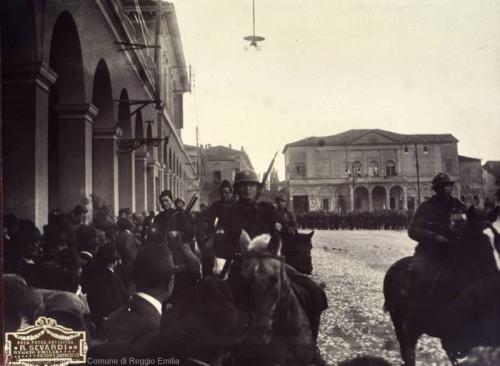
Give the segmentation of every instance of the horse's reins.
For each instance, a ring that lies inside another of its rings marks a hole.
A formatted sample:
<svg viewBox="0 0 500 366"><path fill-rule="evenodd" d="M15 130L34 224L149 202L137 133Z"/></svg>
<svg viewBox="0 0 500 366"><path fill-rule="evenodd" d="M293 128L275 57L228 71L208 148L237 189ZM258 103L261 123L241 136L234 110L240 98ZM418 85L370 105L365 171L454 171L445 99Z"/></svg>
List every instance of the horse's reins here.
<svg viewBox="0 0 500 366"><path fill-rule="evenodd" d="M292 288L289 288L287 292L285 289L285 267L284 263L285 261L285 257L280 255L275 255L268 253L242 253L239 257L243 259L273 259L277 260L281 262L280 273L280 279L281 283L279 299L272 317L274 322L279 312L277 311L283 304L286 300Z"/></svg>

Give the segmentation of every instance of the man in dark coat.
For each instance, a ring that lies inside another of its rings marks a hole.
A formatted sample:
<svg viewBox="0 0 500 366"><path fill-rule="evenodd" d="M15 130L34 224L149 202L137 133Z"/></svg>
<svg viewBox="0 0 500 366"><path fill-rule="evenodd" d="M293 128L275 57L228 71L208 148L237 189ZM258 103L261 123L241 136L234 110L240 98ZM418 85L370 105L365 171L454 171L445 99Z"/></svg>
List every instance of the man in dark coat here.
<svg viewBox="0 0 500 366"><path fill-rule="evenodd" d="M226 180L223 180L219 189L220 195L220 200L216 201L210 206L209 211L209 233L213 233L215 229L215 221L222 221L227 213L234 204L235 202L233 198L233 190L230 182Z"/></svg>
<svg viewBox="0 0 500 366"><path fill-rule="evenodd" d="M168 245L173 257L175 264L184 266L184 270L177 274L176 283L177 285L171 298L171 302L175 303L189 291L194 286L201 276L201 264L199 259L195 254L191 246L195 231L194 226L187 214L183 209L173 209L172 194L168 189L161 193L159 200L163 211L158 214L154 220L154 224L158 226L164 237L168 241Z"/></svg>
<svg viewBox="0 0 500 366"><path fill-rule="evenodd" d="M133 272L137 290L128 301L104 320L98 331L99 336L107 339L110 345L122 342L133 347L142 348L148 344L149 340L159 332L163 309L162 304L171 296L174 286L175 273L181 269L175 266L171 255L166 246L151 244L140 249L136 258Z"/></svg>
<svg viewBox="0 0 500 366"><path fill-rule="evenodd" d="M89 271L83 276L86 280L83 284L83 290L87 295L90 310L94 324L98 327L103 319L121 306L127 301L129 294L123 282L121 274L118 271L118 266L120 262L120 257L114 244L110 243L99 248L95 257L95 262L90 266L86 265L83 269L84 272Z"/></svg>
<svg viewBox="0 0 500 366"><path fill-rule="evenodd" d="M138 249L138 246L136 242L135 237L132 232L134 228L134 223L129 217L123 217L118 219L117 223L119 230L119 232L115 239L116 247L122 261L120 265L122 270L124 281L128 289L132 290L133 286L133 268Z"/></svg>

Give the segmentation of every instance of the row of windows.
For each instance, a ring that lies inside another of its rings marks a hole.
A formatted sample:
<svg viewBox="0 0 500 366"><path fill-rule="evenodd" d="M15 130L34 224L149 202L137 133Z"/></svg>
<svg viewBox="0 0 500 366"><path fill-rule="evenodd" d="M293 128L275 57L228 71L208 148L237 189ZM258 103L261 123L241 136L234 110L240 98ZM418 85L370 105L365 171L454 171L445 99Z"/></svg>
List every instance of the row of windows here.
<svg viewBox="0 0 500 366"><path fill-rule="evenodd" d="M363 166L361 162L355 160L350 167L346 166L345 174L351 177L353 173L359 177L363 176ZM371 161L368 166L368 176L376 177L382 175L380 171L378 162L374 161ZM390 160L385 163L385 176L397 176L396 164L394 161ZM296 177L306 177L306 167L304 163L295 164L292 175Z"/></svg>
<svg viewBox="0 0 500 366"><path fill-rule="evenodd" d="M218 170L214 171L213 172L213 183L216 184L220 184L222 181L222 171ZM232 172L232 179L234 182L235 176L240 170L239 168L235 168Z"/></svg>

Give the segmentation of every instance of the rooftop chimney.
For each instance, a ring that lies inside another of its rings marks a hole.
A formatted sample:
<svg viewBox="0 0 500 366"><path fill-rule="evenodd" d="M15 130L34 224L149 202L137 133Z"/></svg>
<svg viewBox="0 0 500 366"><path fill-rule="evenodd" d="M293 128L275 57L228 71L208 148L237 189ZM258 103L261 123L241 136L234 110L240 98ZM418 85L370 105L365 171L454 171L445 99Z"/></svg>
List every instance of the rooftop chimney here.
<svg viewBox="0 0 500 366"><path fill-rule="evenodd" d="M229 143L229 148L232 149L232 145L230 144Z"/></svg>
<svg viewBox="0 0 500 366"><path fill-rule="evenodd" d="M244 151L244 146L241 146L241 151Z"/></svg>

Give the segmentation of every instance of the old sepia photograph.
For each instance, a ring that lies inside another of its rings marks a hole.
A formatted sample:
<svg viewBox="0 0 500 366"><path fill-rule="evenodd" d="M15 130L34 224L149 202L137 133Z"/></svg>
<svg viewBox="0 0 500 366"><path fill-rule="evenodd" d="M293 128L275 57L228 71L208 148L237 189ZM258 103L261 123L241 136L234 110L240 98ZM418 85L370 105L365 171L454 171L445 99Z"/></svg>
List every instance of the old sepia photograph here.
<svg viewBox="0 0 500 366"><path fill-rule="evenodd" d="M0 204L2 285L0 291L1 365L38 366L95 365L275 366L500 366L500 0L0 0L0 107L1 141Z"/></svg>

